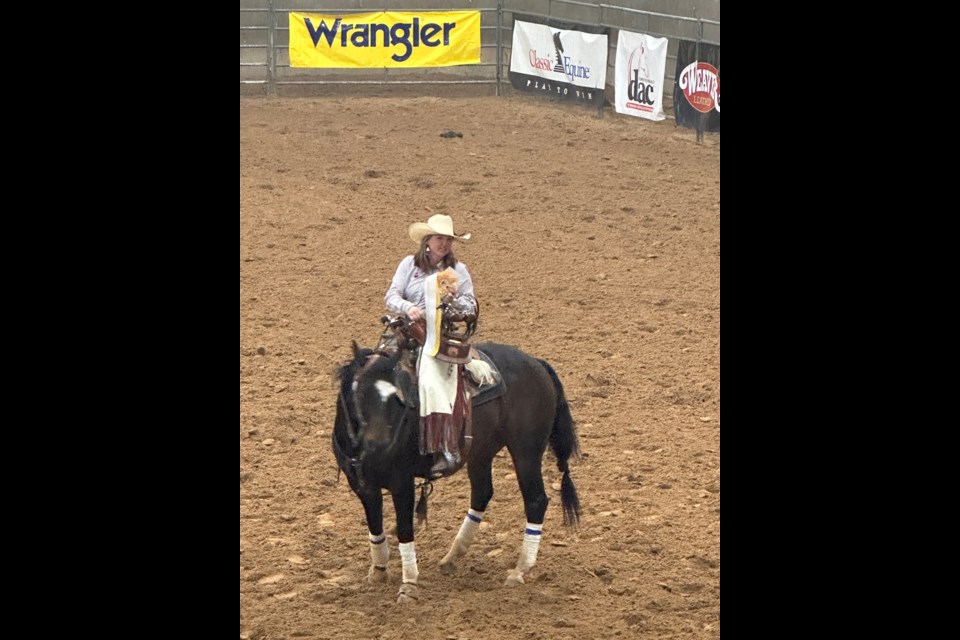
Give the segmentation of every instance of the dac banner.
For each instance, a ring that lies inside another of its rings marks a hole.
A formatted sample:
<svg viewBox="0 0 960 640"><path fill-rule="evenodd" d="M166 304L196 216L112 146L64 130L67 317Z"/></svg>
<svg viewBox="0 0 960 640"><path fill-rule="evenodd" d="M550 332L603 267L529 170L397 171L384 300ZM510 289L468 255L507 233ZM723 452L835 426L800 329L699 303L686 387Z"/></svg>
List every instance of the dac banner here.
<svg viewBox="0 0 960 640"><path fill-rule="evenodd" d="M645 118L658 121L666 118L663 108L663 93L668 43L667 38L655 38L651 36L620 30L619 34L615 67L615 104L616 112Z"/></svg>
<svg viewBox="0 0 960 640"><path fill-rule="evenodd" d="M700 42L698 55L697 43L692 41L680 41L678 50L674 96L674 106L676 123L689 128L693 128L700 132L705 131L720 132L720 46Z"/></svg>
<svg viewBox="0 0 960 640"><path fill-rule="evenodd" d="M289 16L289 54L291 67L383 68L388 67L399 68L454 66L480 63L480 11L392 12L360 13L337 16L290 11Z"/></svg>
<svg viewBox="0 0 960 640"><path fill-rule="evenodd" d="M510 70L509 75L511 84L515 89L542 93L556 98L603 104L607 60L608 38L609 29L561 22L551 19L514 15L514 22Z"/></svg>

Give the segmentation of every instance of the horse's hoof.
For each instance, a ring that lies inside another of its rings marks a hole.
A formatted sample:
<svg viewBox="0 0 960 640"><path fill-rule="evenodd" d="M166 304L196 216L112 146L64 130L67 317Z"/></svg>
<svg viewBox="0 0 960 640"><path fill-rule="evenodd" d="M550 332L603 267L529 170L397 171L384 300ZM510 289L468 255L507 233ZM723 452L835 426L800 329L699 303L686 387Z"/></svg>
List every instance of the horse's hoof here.
<svg viewBox="0 0 960 640"><path fill-rule="evenodd" d="M416 584L409 583L405 583L400 586L397 600L397 604L405 604L416 603L419 598L418 588Z"/></svg>
<svg viewBox="0 0 960 640"><path fill-rule="evenodd" d="M449 576L455 574L457 569L455 563L451 561L442 561L439 567L442 575Z"/></svg>
<svg viewBox="0 0 960 640"><path fill-rule="evenodd" d="M522 573L516 570L512 570L506 579L504 584L509 587L518 586L525 584Z"/></svg>
<svg viewBox="0 0 960 640"><path fill-rule="evenodd" d="M387 582L389 578L386 567L380 568L374 566L370 566L366 579L368 584L381 584Z"/></svg>

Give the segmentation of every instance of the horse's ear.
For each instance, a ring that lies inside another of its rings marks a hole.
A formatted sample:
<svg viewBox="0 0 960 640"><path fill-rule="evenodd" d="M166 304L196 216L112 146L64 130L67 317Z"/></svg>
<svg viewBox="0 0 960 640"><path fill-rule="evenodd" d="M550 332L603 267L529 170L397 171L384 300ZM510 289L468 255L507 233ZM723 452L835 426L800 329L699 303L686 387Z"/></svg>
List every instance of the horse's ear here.
<svg viewBox="0 0 960 640"><path fill-rule="evenodd" d="M353 353L354 359L358 359L360 352L360 348L355 339L351 342Z"/></svg>

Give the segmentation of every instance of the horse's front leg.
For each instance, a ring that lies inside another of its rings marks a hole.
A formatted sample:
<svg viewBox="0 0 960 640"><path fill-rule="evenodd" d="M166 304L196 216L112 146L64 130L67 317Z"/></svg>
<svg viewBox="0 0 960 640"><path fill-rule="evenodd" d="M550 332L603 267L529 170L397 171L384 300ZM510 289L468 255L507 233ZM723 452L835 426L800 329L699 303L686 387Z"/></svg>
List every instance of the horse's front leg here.
<svg viewBox="0 0 960 640"><path fill-rule="evenodd" d="M358 495L363 505L369 532L368 536L370 545L371 563L366 580L371 584L386 582L388 578L387 569L387 564L389 557L389 547L383 529L382 517L383 513L383 499L381 493L378 489L374 491L368 491Z"/></svg>
<svg viewBox="0 0 960 640"><path fill-rule="evenodd" d="M485 464L471 463L468 467L471 485L471 507L465 517L448 553L441 561L440 566L441 574L450 575L456 571L457 560L469 550L475 534L481 523L487 506L493 496L492 469L489 461Z"/></svg>
<svg viewBox="0 0 960 640"><path fill-rule="evenodd" d="M403 483L403 488L392 492L393 502L396 514L397 530L397 535L402 566L402 581L397 600L398 604L414 602L419 598L417 582L419 577L414 537L414 498L415 494L413 477L407 482Z"/></svg>

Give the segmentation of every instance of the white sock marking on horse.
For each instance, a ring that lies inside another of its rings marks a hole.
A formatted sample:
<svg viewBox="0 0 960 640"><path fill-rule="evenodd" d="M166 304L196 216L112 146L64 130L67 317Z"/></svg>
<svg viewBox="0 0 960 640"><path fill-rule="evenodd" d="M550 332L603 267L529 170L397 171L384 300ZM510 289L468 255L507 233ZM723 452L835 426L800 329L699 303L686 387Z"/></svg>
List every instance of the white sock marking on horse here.
<svg viewBox="0 0 960 640"><path fill-rule="evenodd" d="M386 568L389 558L389 546L383 533L377 536L368 533L370 545L371 557L372 565L379 568Z"/></svg>
<svg viewBox="0 0 960 640"><path fill-rule="evenodd" d="M408 543L399 543L399 549L402 565L403 583L409 583L416 584L418 579L419 572L418 571L415 547L415 541Z"/></svg>
<svg viewBox="0 0 960 640"><path fill-rule="evenodd" d="M385 402L393 395L397 393L397 390L395 386L383 380L377 380L374 385L380 395L383 402Z"/></svg>
<svg viewBox="0 0 960 640"><path fill-rule="evenodd" d="M516 569L524 574L535 565L537 559L539 546L541 538L542 524L534 524L527 521L523 541L523 545Z"/></svg>

